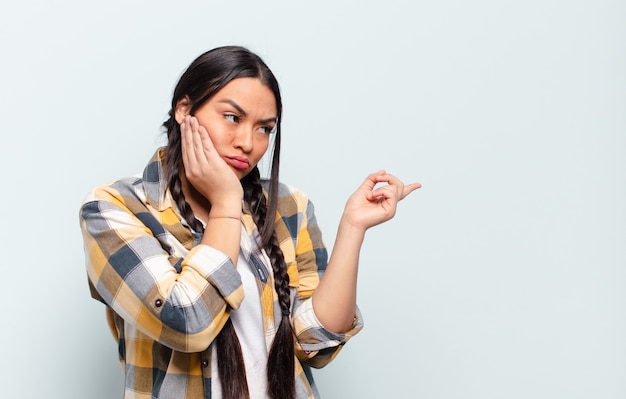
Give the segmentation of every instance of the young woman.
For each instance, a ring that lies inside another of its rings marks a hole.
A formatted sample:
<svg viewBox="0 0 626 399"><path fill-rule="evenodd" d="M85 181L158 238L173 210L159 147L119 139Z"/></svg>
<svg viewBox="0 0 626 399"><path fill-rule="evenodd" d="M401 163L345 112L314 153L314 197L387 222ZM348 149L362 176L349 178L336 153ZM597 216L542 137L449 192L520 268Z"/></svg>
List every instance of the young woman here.
<svg viewBox="0 0 626 399"><path fill-rule="evenodd" d="M188 67L175 88L169 119L165 123L168 145L158 150L140 177L125 178L94 190L85 200L80 213L91 295L105 304L108 323L119 345L119 355L125 374L125 398L319 398L309 367L319 368L329 363L350 338L363 327L356 301L358 257L366 229L394 217L397 202L421 185L404 185L399 179L382 171L369 175L346 203L330 260L324 246L311 203L300 191L278 182L282 103L277 80L262 60L245 48L229 46L205 52ZM270 145L270 137L274 139L270 179L261 180L257 164Z"/></svg>

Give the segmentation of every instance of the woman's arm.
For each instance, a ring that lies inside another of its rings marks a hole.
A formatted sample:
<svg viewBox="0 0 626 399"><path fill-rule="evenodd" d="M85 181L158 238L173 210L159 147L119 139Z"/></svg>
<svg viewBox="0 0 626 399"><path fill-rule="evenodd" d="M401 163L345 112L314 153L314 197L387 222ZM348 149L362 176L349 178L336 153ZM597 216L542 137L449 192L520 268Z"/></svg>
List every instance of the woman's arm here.
<svg viewBox="0 0 626 399"><path fill-rule="evenodd" d="M291 321L296 340L295 352L300 361L312 367L318 368L323 367L334 359L347 342L361 330L363 325L362 318L357 307L354 313L354 323L350 331L337 333L324 328L315 315L312 306L312 296L326 269L328 262L328 256L316 217L313 203L301 192L293 187L281 185L279 189L279 217L274 225L289 270L290 284L295 291L293 296Z"/></svg>
<svg viewBox="0 0 626 399"><path fill-rule="evenodd" d="M227 311L228 307L238 308L244 295L239 276L234 265L224 253L204 245L193 246L193 236L179 224L175 226L175 233L166 230L159 214L152 214L135 194L133 184L121 181L112 186L97 189L82 206L80 216L85 248L88 279L102 300L118 314L153 339L178 351L193 352L204 350L216 336L228 316ZM167 225L173 223L169 215ZM183 248L183 243L189 251Z"/></svg>
<svg viewBox="0 0 626 399"><path fill-rule="evenodd" d="M380 171L369 176L348 200L339 224L337 236L327 268L313 296L313 306L315 313L321 324L331 331L340 332L347 332L353 326L356 304L357 276L360 251L367 229L390 219L395 215L397 203L413 191L422 186L418 183L410 184L405 186L400 180L384 171ZM387 183L381 187L374 187L380 183Z"/></svg>

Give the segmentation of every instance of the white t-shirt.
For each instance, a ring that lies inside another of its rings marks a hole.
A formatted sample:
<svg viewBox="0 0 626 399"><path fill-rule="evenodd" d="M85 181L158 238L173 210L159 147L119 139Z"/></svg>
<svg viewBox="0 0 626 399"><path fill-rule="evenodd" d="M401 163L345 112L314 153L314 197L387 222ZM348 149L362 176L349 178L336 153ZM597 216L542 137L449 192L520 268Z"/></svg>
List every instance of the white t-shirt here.
<svg viewBox="0 0 626 399"><path fill-rule="evenodd" d="M264 333L261 307L256 279L250 268L251 267L245 258L239 253L237 268L241 276L245 297L238 310L231 310L231 319L240 342L243 355L248 386L251 399L268 399L267 390L267 363L268 353ZM214 347L212 355L212 398L222 398L222 392L217 365L217 353Z"/></svg>

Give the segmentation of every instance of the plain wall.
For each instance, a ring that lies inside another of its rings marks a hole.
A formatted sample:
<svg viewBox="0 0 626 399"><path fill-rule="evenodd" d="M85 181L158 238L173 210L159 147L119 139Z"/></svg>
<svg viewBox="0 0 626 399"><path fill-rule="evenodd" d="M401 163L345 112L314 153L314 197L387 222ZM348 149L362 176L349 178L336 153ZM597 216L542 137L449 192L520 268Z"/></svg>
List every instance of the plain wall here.
<svg viewBox="0 0 626 399"><path fill-rule="evenodd" d="M392 1L113 1L93 2L70 0L7 2L0 4L0 115L2 123L2 289L2 398L121 398L122 374L104 317L104 307L89 297L78 217L80 203L91 187L141 171L158 145L165 143L159 126L166 117L173 88L184 68L201 52L223 44L243 44L263 56L282 84L284 107L282 180L302 189L314 202L327 244L331 248L344 201L368 174L383 167L407 182L420 181L424 186L401 203L395 219L368 232L362 253L358 298L366 326L330 365L314 374L324 399L367 398L626 398L626 3L622 1Z"/></svg>

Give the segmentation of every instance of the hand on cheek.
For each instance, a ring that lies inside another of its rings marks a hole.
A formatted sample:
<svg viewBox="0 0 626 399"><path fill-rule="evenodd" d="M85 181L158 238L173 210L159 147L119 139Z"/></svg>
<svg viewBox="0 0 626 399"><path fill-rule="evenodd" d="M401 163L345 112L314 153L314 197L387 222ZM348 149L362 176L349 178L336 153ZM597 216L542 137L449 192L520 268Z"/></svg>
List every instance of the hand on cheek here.
<svg viewBox="0 0 626 399"><path fill-rule="evenodd" d="M183 164L185 169L185 178L213 205L218 205L224 202L229 203L236 202L240 204L243 194L241 183L235 174L222 158L215 148L206 129L200 125L195 117L187 115L180 126L181 132L181 148Z"/></svg>

